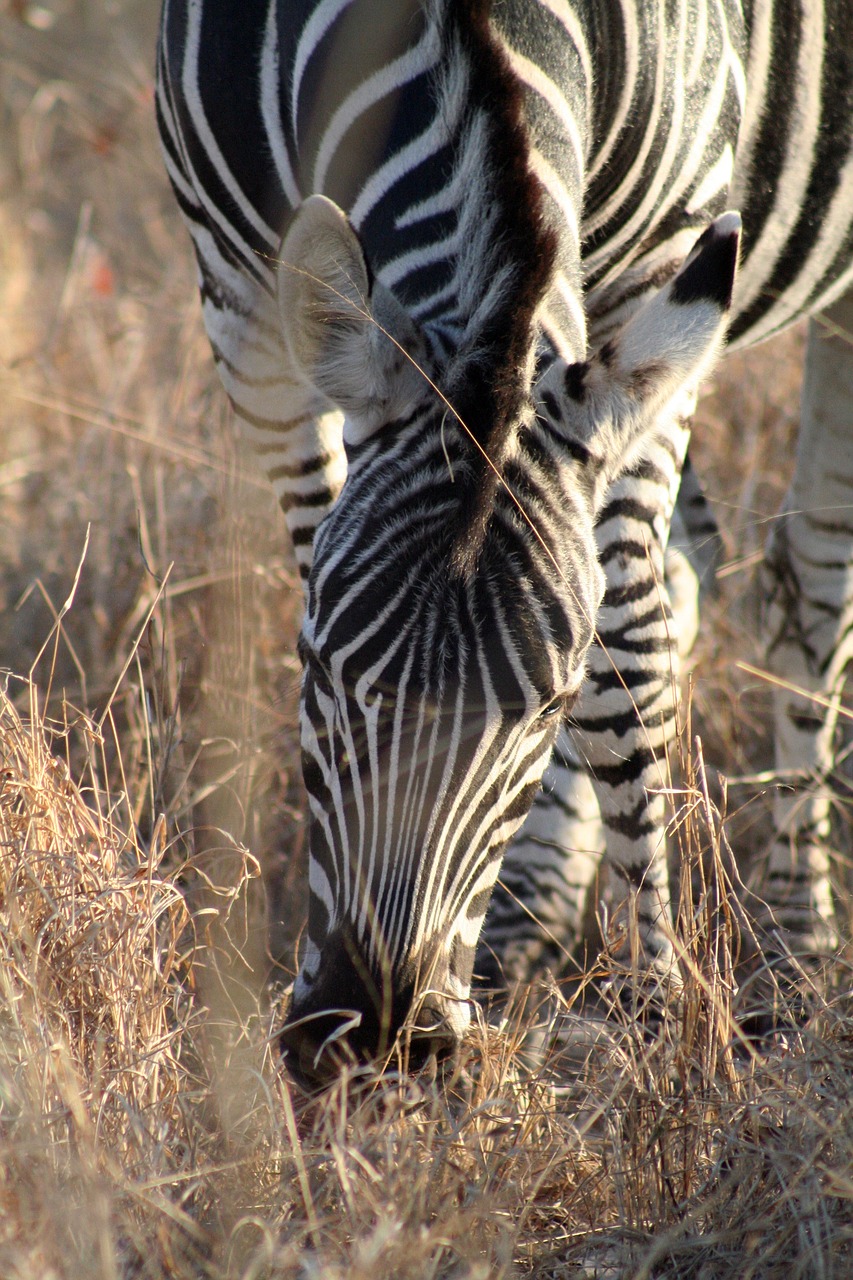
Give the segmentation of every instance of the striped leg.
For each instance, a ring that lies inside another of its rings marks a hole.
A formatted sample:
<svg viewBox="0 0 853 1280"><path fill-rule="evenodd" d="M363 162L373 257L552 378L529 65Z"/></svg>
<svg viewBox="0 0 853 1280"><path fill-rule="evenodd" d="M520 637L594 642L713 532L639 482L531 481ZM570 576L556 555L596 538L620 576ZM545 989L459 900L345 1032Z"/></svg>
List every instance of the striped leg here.
<svg viewBox="0 0 853 1280"><path fill-rule="evenodd" d="M832 801L831 774L839 712L847 668L853 655L853 338L853 294L849 294L826 313L825 321L811 322L796 469L782 517L776 524L767 548L760 595L766 603L762 621L769 668L778 679L814 695L801 696L786 687L775 691L776 765L781 783L775 802L776 839L771 851L767 897L773 921L789 934L792 947L823 955L837 945L829 872L828 847Z"/></svg>
<svg viewBox="0 0 853 1280"><path fill-rule="evenodd" d="M649 462L614 486L597 530L598 548L607 576L607 590L599 617L600 644L590 654L588 679L570 731L563 732L531 813L508 850L487 920L478 968L490 981L530 979L538 966L555 965L575 947L605 842L609 861L628 888L639 926L640 963L668 972L672 964L670 905L665 839L668 745L675 731L679 659L690 651L698 622L697 591L719 550L716 529L694 480L684 498L689 505L682 518L673 521L674 496L678 487L696 393L685 391L661 417L657 447ZM680 545L667 542L671 521ZM675 622L668 594L672 589L676 600ZM698 538L699 557L692 555Z"/></svg>
<svg viewBox="0 0 853 1280"><path fill-rule="evenodd" d="M657 446L648 463L615 486L599 522L598 538L608 582L598 624L599 643L591 650L588 677L575 717L577 745L593 778L606 834L608 862L627 892L628 923L637 918L640 968L652 966L662 975L668 975L673 967L672 924L665 835L667 816L666 790L670 787L668 749L676 730L679 665L678 637L665 580L665 557L671 518L689 433L688 422L696 396L686 397L661 423ZM620 954L634 953L630 936Z"/></svg>

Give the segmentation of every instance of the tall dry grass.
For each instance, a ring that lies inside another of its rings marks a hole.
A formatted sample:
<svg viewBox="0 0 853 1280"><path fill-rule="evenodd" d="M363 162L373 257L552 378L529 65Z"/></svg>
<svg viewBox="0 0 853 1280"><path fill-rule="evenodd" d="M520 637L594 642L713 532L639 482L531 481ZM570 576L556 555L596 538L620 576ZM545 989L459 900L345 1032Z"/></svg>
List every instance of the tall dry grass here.
<svg viewBox="0 0 853 1280"><path fill-rule="evenodd" d="M737 840L760 872L769 787L753 780L769 766L765 690L737 670L735 657L755 661L749 567L783 488L795 417L797 336L774 354L727 366L698 423L699 463L732 537L731 562L701 644L675 836L687 869L679 936L693 977L688 998L653 1035L623 1016L579 1019L576 991L533 990L499 1020L476 1026L454 1078L346 1078L321 1102L299 1098L279 1071L273 1033L304 910L303 826L294 722L299 595L280 516L234 445L197 313L190 250L162 175L150 108L156 0L20 0L0 6L0 529L0 667L7 668L0 705L0 1270L2 1280L100 1280L118 1276L410 1280L510 1277L841 1278L853 1276L853 1030L844 969L805 1025L757 1053L732 1020L740 926L728 840ZM710 761L739 778L724 794ZM531 1025L543 1056L531 1068Z"/></svg>
<svg viewBox="0 0 853 1280"><path fill-rule="evenodd" d="M277 1017L256 992L253 1007L211 996L211 956L186 908L183 863L169 870L165 820L144 845L127 819L129 797L105 781L103 733L91 720L48 724L40 716L32 686L25 686L30 712L22 717L6 692L0 704L0 978L3 984L0 1093L0 1273L5 1277L260 1277L388 1278L549 1276L847 1277L853 1264L853 1106L853 1024L840 1003L818 1004L808 1025L760 1053L740 1036L730 1014L734 986L727 956L738 924L726 891L726 851L701 775L692 779L681 834L687 848L711 852L706 891L680 924L686 962L693 975L688 997L653 1036L615 1009L608 1020L580 1019L557 991L533 993L499 1025L477 1025L454 1076L438 1080L369 1074L346 1078L319 1101L296 1096L279 1070L270 1036ZM526 1067L526 1033L539 1023L544 1050L539 1067ZM73 736L88 762L78 783L65 765Z"/></svg>

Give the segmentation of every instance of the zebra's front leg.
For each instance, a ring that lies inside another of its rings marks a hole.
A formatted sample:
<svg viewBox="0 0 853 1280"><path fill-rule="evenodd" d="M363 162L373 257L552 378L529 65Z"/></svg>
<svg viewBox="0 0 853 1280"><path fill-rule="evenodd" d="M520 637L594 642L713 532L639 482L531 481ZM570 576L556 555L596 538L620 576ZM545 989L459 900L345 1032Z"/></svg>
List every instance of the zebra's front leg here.
<svg viewBox="0 0 853 1280"><path fill-rule="evenodd" d="M830 823L833 800L831 779L845 678L853 653L853 294L848 294L819 320L811 322L803 392L802 417L795 471L782 514L769 540L761 576L762 624L768 667L780 683L774 692L776 769L780 780L775 802L776 837L770 855L767 893L768 927L784 931L782 948L817 956L829 954L838 944L830 881Z"/></svg>
<svg viewBox="0 0 853 1280"><path fill-rule="evenodd" d="M608 592L599 619L599 642L591 652L586 689L576 713L575 741L593 781L605 833L607 862L617 880L613 892L614 908L626 905L628 915L616 920L617 956L643 970L653 967L661 974L668 974L673 966L672 923L665 834L667 812L668 748L676 729L677 646L672 635L672 617L664 587L660 544L636 543L635 553L646 560L626 569L624 582L608 580Z"/></svg>
<svg viewBox="0 0 853 1280"><path fill-rule="evenodd" d="M667 585L668 540L696 396L694 388L686 388L660 419L656 448L644 466L623 478L613 489L599 521L597 537L608 584L598 622L598 639L590 654L588 677L575 717L575 742L593 781L606 837L606 858L616 880L613 894L616 917L610 939L618 958L637 972L653 971L657 978L677 982L666 837L674 742L677 730L680 662L696 631L674 618ZM689 589L683 593L691 617L695 617L695 599Z"/></svg>
<svg viewBox="0 0 853 1280"><path fill-rule="evenodd" d="M616 888L617 903L627 898L637 967L668 974L673 970L672 929L665 838L669 748L675 732L679 664L695 637L697 575L711 566L717 534L703 522L707 513L698 495L699 514L684 513L685 538L701 537L700 563L669 546L668 539L696 393L687 388L660 418L657 447L646 464L614 486L597 528L597 542L608 582L597 629L603 641L591 649L588 679L571 728L563 731L531 814L508 849L486 923L477 969L491 982L530 980L542 967L558 970L577 945L604 848L625 894ZM684 615L673 620L667 581L677 567ZM628 958L631 947L619 948L620 958Z"/></svg>

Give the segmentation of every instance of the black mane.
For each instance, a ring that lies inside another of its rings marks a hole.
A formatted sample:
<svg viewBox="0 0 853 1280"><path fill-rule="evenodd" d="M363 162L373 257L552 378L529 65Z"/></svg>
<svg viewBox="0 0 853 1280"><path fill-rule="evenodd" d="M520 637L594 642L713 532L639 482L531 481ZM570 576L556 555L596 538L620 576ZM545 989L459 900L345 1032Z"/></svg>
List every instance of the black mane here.
<svg viewBox="0 0 853 1280"><path fill-rule="evenodd" d="M510 267L510 284L482 326L470 338L472 349L467 357L463 348L448 394L454 409L471 436L472 464L463 483L460 524L452 552L453 569L464 575L472 570L482 546L501 471L529 393L529 356L534 337L534 316L550 284L557 253L557 233L545 223L543 187L531 169L529 135L525 116L524 91L489 20L490 0L460 0L447 6L452 34L471 64L471 109L486 112L488 135L489 166L486 187L476 193L477 200L488 200L496 214L496 252L501 267Z"/></svg>

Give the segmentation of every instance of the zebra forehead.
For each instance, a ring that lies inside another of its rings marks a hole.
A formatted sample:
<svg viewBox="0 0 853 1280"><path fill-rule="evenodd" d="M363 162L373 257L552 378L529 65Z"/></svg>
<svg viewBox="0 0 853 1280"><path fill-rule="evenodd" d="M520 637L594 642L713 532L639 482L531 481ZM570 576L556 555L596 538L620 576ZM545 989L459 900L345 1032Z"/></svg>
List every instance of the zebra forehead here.
<svg viewBox="0 0 853 1280"><path fill-rule="evenodd" d="M422 563L418 567L429 582L413 585L407 574L374 576L371 589L361 591L324 626L324 604L302 633L321 666L334 677L341 693L381 716L392 714L401 701L416 700L427 715L453 710L459 696L473 715L487 708L521 712L575 683L577 660L574 654L587 646L584 619L571 594L560 605L555 597L546 602L487 568L466 583L446 572L430 571Z"/></svg>

